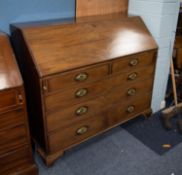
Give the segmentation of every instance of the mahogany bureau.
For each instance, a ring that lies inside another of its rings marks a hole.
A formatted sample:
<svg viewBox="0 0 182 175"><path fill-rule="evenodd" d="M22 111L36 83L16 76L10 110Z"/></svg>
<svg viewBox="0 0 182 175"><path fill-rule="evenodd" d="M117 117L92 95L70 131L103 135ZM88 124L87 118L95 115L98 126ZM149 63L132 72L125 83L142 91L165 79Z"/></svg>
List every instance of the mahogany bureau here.
<svg viewBox="0 0 182 175"><path fill-rule="evenodd" d="M62 24L58 22L54 24L16 24L12 25L12 39L26 85L26 90L30 116L32 134L37 146L38 151L47 165L50 165L68 149L90 138L108 130L141 114L151 113L151 100L155 68L157 49L157 45L149 32L140 17L131 17L119 15L108 16L89 17L86 21L81 19L76 21Z"/></svg>
<svg viewBox="0 0 182 175"><path fill-rule="evenodd" d="M36 166L33 160L31 147L30 140L28 123L27 121L26 102L24 94L24 89L22 80L14 57L9 41L8 37L4 34L0 32L0 92L0 175L36 175L38 174Z"/></svg>

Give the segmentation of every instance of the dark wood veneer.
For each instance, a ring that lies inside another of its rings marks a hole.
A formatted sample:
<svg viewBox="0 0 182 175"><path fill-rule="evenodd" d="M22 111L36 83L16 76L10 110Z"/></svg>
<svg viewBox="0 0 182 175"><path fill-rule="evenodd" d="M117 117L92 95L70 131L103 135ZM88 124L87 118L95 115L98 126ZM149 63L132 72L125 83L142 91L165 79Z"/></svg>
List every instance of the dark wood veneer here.
<svg viewBox="0 0 182 175"><path fill-rule="evenodd" d="M12 39L19 64L21 68L25 83L29 109L31 129L34 140L37 145L37 149L47 165L51 165L58 158L63 155L64 151L92 137L108 130L141 114L151 112L151 101L157 50L157 45L140 17L129 17L125 14L116 15L82 18L78 19L74 22L65 24L42 24L38 25L26 24L16 24L12 26ZM85 113L81 115L76 115L76 111L80 113ZM77 111L81 106L83 110ZM86 88L89 93L84 93ZM88 107L86 111L84 107Z"/></svg>
<svg viewBox="0 0 182 175"><path fill-rule="evenodd" d="M0 84L0 145L0 174L5 175L16 175L14 174L23 175L27 175L29 174L34 175L38 174L37 168L34 162L32 154L32 149L30 141L28 121L26 107L26 102L24 92L23 82L21 77L19 71L8 37L4 33L0 33Z"/></svg>

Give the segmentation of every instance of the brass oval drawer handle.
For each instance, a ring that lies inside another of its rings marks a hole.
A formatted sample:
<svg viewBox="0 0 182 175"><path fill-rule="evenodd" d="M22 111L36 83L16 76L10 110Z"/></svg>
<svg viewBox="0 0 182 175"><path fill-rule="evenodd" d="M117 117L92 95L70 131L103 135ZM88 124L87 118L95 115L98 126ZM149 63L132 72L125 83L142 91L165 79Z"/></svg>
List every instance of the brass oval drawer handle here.
<svg viewBox="0 0 182 175"><path fill-rule="evenodd" d="M132 88L128 90L127 94L128 96L132 96L136 94L136 92L137 92L135 88Z"/></svg>
<svg viewBox="0 0 182 175"><path fill-rule="evenodd" d="M139 75L135 72L133 73L128 76L128 80L135 80L137 77Z"/></svg>
<svg viewBox="0 0 182 175"><path fill-rule="evenodd" d="M135 59L131 60L129 64L130 66L134 66L138 65L139 61L138 59Z"/></svg>
<svg viewBox="0 0 182 175"><path fill-rule="evenodd" d="M82 73L78 74L75 78L75 81L80 82L82 82L88 79L88 74L86 73Z"/></svg>
<svg viewBox="0 0 182 175"><path fill-rule="evenodd" d="M126 111L128 113L133 113L135 110L135 106L129 106Z"/></svg>
<svg viewBox="0 0 182 175"><path fill-rule="evenodd" d="M88 91L87 89L81 89L77 91L75 95L77 98L83 97L83 96L87 95Z"/></svg>
<svg viewBox="0 0 182 175"><path fill-rule="evenodd" d="M88 131L89 127L88 126L84 126L82 127L78 129L77 128L76 134L78 135L82 135L86 133Z"/></svg>
<svg viewBox="0 0 182 175"><path fill-rule="evenodd" d="M80 116L86 114L88 111L88 107L87 106L83 106L79 108L78 108L75 113L76 113L77 116Z"/></svg>

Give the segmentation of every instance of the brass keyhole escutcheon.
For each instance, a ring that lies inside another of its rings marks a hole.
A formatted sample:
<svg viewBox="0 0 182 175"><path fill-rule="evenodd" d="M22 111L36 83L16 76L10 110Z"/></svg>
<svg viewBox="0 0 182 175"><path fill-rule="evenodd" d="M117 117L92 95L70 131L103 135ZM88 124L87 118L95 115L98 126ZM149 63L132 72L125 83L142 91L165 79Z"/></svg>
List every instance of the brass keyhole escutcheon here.
<svg viewBox="0 0 182 175"><path fill-rule="evenodd" d="M131 81L136 79L138 75L135 71L134 73L133 73L128 76L128 80L130 80Z"/></svg>
<svg viewBox="0 0 182 175"><path fill-rule="evenodd" d="M83 107L78 108L75 113L76 113L77 116L80 116L86 114L88 111L88 107L87 106L83 106Z"/></svg>
<svg viewBox="0 0 182 175"><path fill-rule="evenodd" d="M76 131L77 135L81 135L85 134L88 130L89 127L88 126L84 126L80 128Z"/></svg>
<svg viewBox="0 0 182 175"><path fill-rule="evenodd" d="M136 94L136 89L134 88L132 88L128 90L127 94L128 96L132 96Z"/></svg>
<svg viewBox="0 0 182 175"><path fill-rule="evenodd" d="M129 106L126 111L128 113L133 113L135 110L135 106Z"/></svg>
<svg viewBox="0 0 182 175"><path fill-rule="evenodd" d="M77 91L75 95L77 98L83 97L83 96L87 95L88 91L87 89L81 89Z"/></svg>
<svg viewBox="0 0 182 175"><path fill-rule="evenodd" d="M44 91L47 91L48 90L47 86L44 85L43 88Z"/></svg>
<svg viewBox="0 0 182 175"><path fill-rule="evenodd" d="M139 61L138 59L135 59L131 60L129 64L130 66L134 66L138 65Z"/></svg>
<svg viewBox="0 0 182 175"><path fill-rule="evenodd" d="M78 74L75 78L76 81L78 82L82 82L87 80L88 78L88 74L86 73L82 73Z"/></svg>
<svg viewBox="0 0 182 175"><path fill-rule="evenodd" d="M18 96L19 104L23 104L23 98L22 94L18 94Z"/></svg>

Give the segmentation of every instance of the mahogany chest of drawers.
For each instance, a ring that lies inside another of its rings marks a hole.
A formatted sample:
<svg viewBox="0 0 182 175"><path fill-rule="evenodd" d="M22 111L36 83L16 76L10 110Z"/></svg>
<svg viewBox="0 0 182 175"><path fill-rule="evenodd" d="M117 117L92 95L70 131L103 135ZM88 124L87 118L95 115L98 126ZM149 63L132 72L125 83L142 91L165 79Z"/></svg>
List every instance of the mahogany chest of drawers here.
<svg viewBox="0 0 182 175"><path fill-rule="evenodd" d="M142 21L139 17L116 16L104 18L103 16L95 19L92 17L85 22L81 19L74 22L62 24L57 23L48 25L22 24L18 24L12 25L12 32L14 45L19 62L26 85L32 134L34 139L38 146L38 151L45 161L47 165L51 165L54 161L62 155L67 149L133 118L141 114L147 113L151 113L151 101L157 50L157 46L154 40Z"/></svg>
<svg viewBox="0 0 182 175"><path fill-rule="evenodd" d="M6 35L0 32L0 94L0 175L37 175L37 169L34 163L32 155L27 117L26 106L26 100L25 100L23 84L16 62L8 39Z"/></svg>

